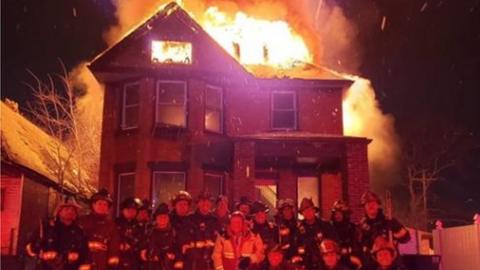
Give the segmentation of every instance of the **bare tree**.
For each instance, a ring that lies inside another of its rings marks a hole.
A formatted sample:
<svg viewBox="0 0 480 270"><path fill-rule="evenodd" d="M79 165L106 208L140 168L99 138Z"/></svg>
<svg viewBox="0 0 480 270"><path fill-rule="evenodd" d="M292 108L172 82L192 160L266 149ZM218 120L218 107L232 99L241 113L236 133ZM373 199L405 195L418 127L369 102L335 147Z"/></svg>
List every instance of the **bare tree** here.
<svg viewBox="0 0 480 270"><path fill-rule="evenodd" d="M98 174L100 143L100 130L97 125L82 120L80 111L77 107L77 102L80 96L74 87L71 79L65 67L61 62L62 74L49 74L44 82L37 76L28 70L36 83L32 85L26 84L32 91L34 98L29 107L33 120L53 139L47 142L38 142L48 144L43 147L44 164L60 186L62 190L66 188L79 194L86 195L93 190L91 179L96 179Z"/></svg>
<svg viewBox="0 0 480 270"><path fill-rule="evenodd" d="M408 223L417 228L427 229L428 224L432 220L429 220L429 200L430 190L433 184L442 179L442 175L445 171L454 166L464 149L465 143L465 137L463 133L456 131L453 127L439 128L430 128L431 129L417 130L416 137L411 140L403 156L407 171L406 182L410 198L409 207Z"/></svg>

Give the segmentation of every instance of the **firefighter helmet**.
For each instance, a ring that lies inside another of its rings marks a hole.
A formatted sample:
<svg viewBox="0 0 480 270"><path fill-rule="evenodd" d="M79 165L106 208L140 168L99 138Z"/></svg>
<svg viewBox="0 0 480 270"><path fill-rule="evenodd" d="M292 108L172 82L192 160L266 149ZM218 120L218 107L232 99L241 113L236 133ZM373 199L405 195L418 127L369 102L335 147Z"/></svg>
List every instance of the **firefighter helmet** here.
<svg viewBox="0 0 480 270"><path fill-rule="evenodd" d="M187 201L190 205L192 201L192 198L190 194L187 191L181 190L173 197L171 201L172 205L173 206L174 206L180 201Z"/></svg>
<svg viewBox="0 0 480 270"><path fill-rule="evenodd" d="M371 191L366 191L361 197L360 201L362 206L369 202L374 201L381 205L381 202L379 197L378 196L378 195Z"/></svg>
<svg viewBox="0 0 480 270"><path fill-rule="evenodd" d="M165 203L161 203L156 209L154 213L154 216L157 217L159 215L168 215L169 213L169 208L167 204Z"/></svg>
<svg viewBox="0 0 480 270"><path fill-rule="evenodd" d="M374 244L372 248L371 252L373 256L376 256L377 253L382 250L387 250L391 253L393 258L396 258L397 254L397 252L393 244L386 239L385 237L379 236L376 238L375 239Z"/></svg>
<svg viewBox="0 0 480 270"><path fill-rule="evenodd" d="M57 206L54 213L56 217L62 209L67 207L71 207L76 211L77 215L80 208L80 207L77 203L73 197L65 197L63 201L60 202Z"/></svg>
<svg viewBox="0 0 480 270"><path fill-rule="evenodd" d="M318 210L318 209L315 205L312 198L303 198L300 204L300 208L299 211L302 212L307 209L310 208L314 208L317 212Z"/></svg>
<svg viewBox="0 0 480 270"><path fill-rule="evenodd" d="M268 213L269 211L270 210L266 204L260 201L254 201L251 207L251 214L255 214L259 212L263 212Z"/></svg>
<svg viewBox="0 0 480 270"><path fill-rule="evenodd" d="M238 202L236 203L235 207L238 211L240 207L242 205L248 205L250 208L252 203L251 202L247 196L242 196Z"/></svg>
<svg viewBox="0 0 480 270"><path fill-rule="evenodd" d="M145 210L149 213L151 213L153 208L153 206L150 200L146 199L143 199L141 203L141 206L139 207L139 211L144 210Z"/></svg>
<svg viewBox="0 0 480 270"><path fill-rule="evenodd" d="M141 207L142 203L140 199L139 198L129 197L128 196L120 205L120 209L133 208L137 209L137 210Z"/></svg>
<svg viewBox="0 0 480 270"><path fill-rule="evenodd" d="M332 208L332 213L338 211L344 213L350 213L350 209L348 203L341 199L336 201L335 201Z"/></svg>
<svg viewBox="0 0 480 270"><path fill-rule="evenodd" d="M97 192L92 195L90 199L90 203L92 204L96 202L96 201L103 200L107 202L111 206L113 202L113 201L107 189L103 188Z"/></svg>
<svg viewBox="0 0 480 270"><path fill-rule="evenodd" d="M295 208L295 204L293 200L289 198L285 198L287 199L282 199L278 201L277 208L279 211L283 210L283 208L290 207L293 209Z"/></svg>
<svg viewBox="0 0 480 270"><path fill-rule="evenodd" d="M331 253L339 253L339 249L338 244L334 241L330 239L325 239L321 242L320 246L320 250L322 254Z"/></svg>
<svg viewBox="0 0 480 270"><path fill-rule="evenodd" d="M240 211L237 211L233 212L230 216L230 220L234 217L239 217L243 220L245 221L245 215Z"/></svg>

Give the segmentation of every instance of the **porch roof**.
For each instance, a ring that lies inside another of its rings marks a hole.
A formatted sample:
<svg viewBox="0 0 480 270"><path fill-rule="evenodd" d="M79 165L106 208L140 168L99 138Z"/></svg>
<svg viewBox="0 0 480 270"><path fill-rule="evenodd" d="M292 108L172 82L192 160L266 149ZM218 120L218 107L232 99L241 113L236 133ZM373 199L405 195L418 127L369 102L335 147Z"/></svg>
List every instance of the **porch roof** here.
<svg viewBox="0 0 480 270"><path fill-rule="evenodd" d="M273 132L268 132L249 134L235 136L233 137L234 141L250 140L255 141L319 141L342 142L353 142L364 143L369 144L372 140L368 138L364 137L347 136L339 134L331 134L315 133L300 131L271 131Z"/></svg>

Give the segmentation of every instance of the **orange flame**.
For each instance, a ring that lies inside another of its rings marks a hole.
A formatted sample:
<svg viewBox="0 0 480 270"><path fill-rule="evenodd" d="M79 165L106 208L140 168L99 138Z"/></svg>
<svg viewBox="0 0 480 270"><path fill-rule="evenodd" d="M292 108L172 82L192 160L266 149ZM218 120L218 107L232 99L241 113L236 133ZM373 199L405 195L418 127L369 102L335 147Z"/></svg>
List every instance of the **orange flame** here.
<svg viewBox="0 0 480 270"><path fill-rule="evenodd" d="M153 40L151 46L152 51L151 58L152 62L157 63L170 63L191 64L192 58L192 44L188 42L166 41L159 41Z"/></svg>
<svg viewBox="0 0 480 270"><path fill-rule="evenodd" d="M211 7L206 10L205 15L200 23L207 32L229 53L236 58L241 63L247 65L267 65L277 67L287 67L293 65L295 61L312 62L312 57L305 42L301 36L292 29L286 21L278 20L272 21L253 18L244 13L239 11L232 15L226 13L221 11L216 7Z"/></svg>

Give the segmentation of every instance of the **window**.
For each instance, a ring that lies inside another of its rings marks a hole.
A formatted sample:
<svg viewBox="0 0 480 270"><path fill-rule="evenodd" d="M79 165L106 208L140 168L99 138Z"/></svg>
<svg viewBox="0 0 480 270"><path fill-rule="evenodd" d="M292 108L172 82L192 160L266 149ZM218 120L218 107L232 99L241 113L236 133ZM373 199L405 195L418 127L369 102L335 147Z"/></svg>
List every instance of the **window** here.
<svg viewBox="0 0 480 270"><path fill-rule="evenodd" d="M192 44L188 42L170 41L152 41L151 46L152 46L151 59L153 63L170 64L192 64Z"/></svg>
<svg viewBox="0 0 480 270"><path fill-rule="evenodd" d="M297 129L297 124L296 97L294 92L272 92L272 129Z"/></svg>
<svg viewBox="0 0 480 270"><path fill-rule="evenodd" d="M207 86L205 93L205 130L221 133L223 132L223 96L221 88L211 86Z"/></svg>
<svg viewBox="0 0 480 270"><path fill-rule="evenodd" d="M119 206L123 201L124 200L129 197L134 197L135 175L135 173L131 172L133 173L121 173L118 175L117 192L117 213L119 213Z"/></svg>
<svg viewBox="0 0 480 270"><path fill-rule="evenodd" d="M157 81L157 91L156 95L157 99L156 104L156 124L161 124L171 126L186 127L186 82L182 81Z"/></svg>
<svg viewBox="0 0 480 270"><path fill-rule="evenodd" d="M213 173L205 173L204 176L204 190L210 192L212 196L216 197L219 195L223 194L223 184L224 178L223 174L217 173L219 174Z"/></svg>
<svg viewBox="0 0 480 270"><path fill-rule="evenodd" d="M153 173L152 196L152 200L154 205L158 205L160 203L169 203L170 199L180 190L185 190L186 185L185 180L185 172L175 172L157 171Z"/></svg>
<svg viewBox="0 0 480 270"><path fill-rule="evenodd" d="M122 117L121 126L122 130L134 129L138 127L139 111L139 92L140 84L138 82L134 83L126 84L123 89L122 110Z"/></svg>
<svg viewBox="0 0 480 270"><path fill-rule="evenodd" d="M263 202L267 205L272 209L276 208L277 194L277 181L274 179L260 179L256 178L255 181L255 199Z"/></svg>

